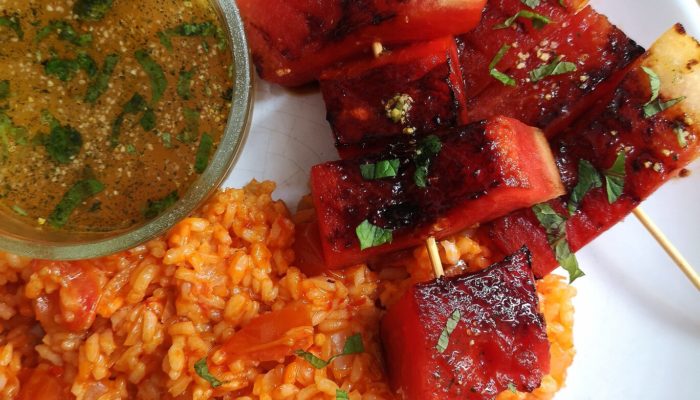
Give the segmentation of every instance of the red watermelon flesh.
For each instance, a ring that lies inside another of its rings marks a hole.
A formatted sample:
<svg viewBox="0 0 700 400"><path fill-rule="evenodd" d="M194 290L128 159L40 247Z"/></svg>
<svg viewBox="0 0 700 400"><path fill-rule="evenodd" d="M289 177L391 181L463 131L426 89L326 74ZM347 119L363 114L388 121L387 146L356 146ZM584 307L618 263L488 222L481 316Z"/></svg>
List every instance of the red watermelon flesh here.
<svg viewBox="0 0 700 400"><path fill-rule="evenodd" d="M404 130L409 128L424 132L434 131L440 128L465 124L466 112L462 78L458 62L457 47L452 36L417 44L383 54L379 57L360 60L324 72L321 77L321 88L327 108L327 116L334 133L336 142L340 146L356 145L391 136L404 135ZM411 107L406 114L405 121L394 122L387 114L386 106L397 94L410 97Z"/></svg>
<svg viewBox="0 0 700 400"><path fill-rule="evenodd" d="M439 279L413 286L385 315L381 324L381 334L385 351L390 382L400 397L406 400L443 400L460 399L477 400L494 399L499 392L512 388L525 393L539 388L543 375L549 372L549 347L544 318L539 312L538 300L527 249L522 249L503 261L475 274ZM445 347L438 347L439 339L450 317L454 316L457 311L460 315Z"/></svg>
<svg viewBox="0 0 700 400"><path fill-rule="evenodd" d="M456 0L447 2L439 0L371 0L349 1L273 0L237 0L243 19L254 62L263 79L287 86L297 86L316 80L322 71L338 63L371 52L372 42L381 42L386 45L393 45L428 40L465 33L474 28L479 22L486 0Z"/></svg>
<svg viewBox="0 0 700 400"><path fill-rule="evenodd" d="M443 237L482 222L488 221L518 209L560 196L563 192L558 173L551 157L551 152L541 131L522 124L515 120L499 117L488 121L441 132L442 150L430 163L427 188L419 187L414 179L417 142L412 138L402 136L384 152L360 159L325 163L312 168L311 187L318 220L321 242L327 267L338 268L367 261L381 255L421 244L429 236ZM375 226L392 231L393 239L392 243L361 250L356 229L365 219ZM397 177L368 180L361 175L360 165L398 158L400 164Z"/></svg>

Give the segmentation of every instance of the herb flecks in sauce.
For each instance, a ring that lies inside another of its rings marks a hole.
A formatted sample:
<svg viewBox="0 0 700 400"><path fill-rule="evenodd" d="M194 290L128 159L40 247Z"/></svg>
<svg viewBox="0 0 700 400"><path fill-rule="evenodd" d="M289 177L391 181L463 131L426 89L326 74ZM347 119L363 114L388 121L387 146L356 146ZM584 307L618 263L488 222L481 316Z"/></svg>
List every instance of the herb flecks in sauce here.
<svg viewBox="0 0 700 400"><path fill-rule="evenodd" d="M73 12L81 19L91 21L98 21L103 19L112 6L113 0L77 0L73 8Z"/></svg>
<svg viewBox="0 0 700 400"><path fill-rule="evenodd" d="M105 187L103 183L95 179L86 179L77 182L66 192L47 220L50 225L56 227L63 227L67 222L72 212L82 203L92 197L103 191Z"/></svg>
<svg viewBox="0 0 700 400"><path fill-rule="evenodd" d="M192 83L192 79L195 73L194 70L187 71L185 70L181 70L179 76L177 86L177 92L180 97L184 100L188 100L192 97L191 90Z"/></svg>
<svg viewBox="0 0 700 400"><path fill-rule="evenodd" d="M202 158L207 141L200 138L207 131L214 150L221 139L231 104L223 98L233 83L230 73L231 53L219 50L215 40L222 39L218 16L208 2L184 2L177 0L143 0L136 9L128 1L74 0L72 6L47 8L25 0L6 0L5 5L16 14L0 15L0 85L0 182L11 184L11 190L3 191L0 200L0 218L20 218L11 206L18 205L28 214L24 223L38 223L37 229L53 229L45 221L66 191L85 178L97 178L105 189L76 207L61 229L69 231L106 231L126 228L144 221L149 200L159 202L173 192L182 193L198 178L195 169L210 163ZM194 71L187 101L179 96L176 85L179 71ZM174 49L170 52L160 45L158 32L165 32ZM52 112L41 123L40 112L45 109ZM87 177L83 172L89 164L95 174ZM173 140L182 131L187 143ZM135 93L140 93L140 100L129 102ZM209 52L204 51L202 41L209 43ZM184 108L193 110L185 117ZM205 78L200 91L200 76ZM24 28L20 35L14 27Z"/></svg>
<svg viewBox="0 0 700 400"><path fill-rule="evenodd" d="M204 173L206 169L213 150L214 142L212 137L209 134L205 133L201 137L195 159L194 168L196 173L200 174Z"/></svg>
<svg viewBox="0 0 700 400"><path fill-rule="evenodd" d="M144 217L148 219L154 218L176 203L179 198L179 195L177 191L173 191L165 197L161 199L155 200L148 200L146 208L144 211Z"/></svg>

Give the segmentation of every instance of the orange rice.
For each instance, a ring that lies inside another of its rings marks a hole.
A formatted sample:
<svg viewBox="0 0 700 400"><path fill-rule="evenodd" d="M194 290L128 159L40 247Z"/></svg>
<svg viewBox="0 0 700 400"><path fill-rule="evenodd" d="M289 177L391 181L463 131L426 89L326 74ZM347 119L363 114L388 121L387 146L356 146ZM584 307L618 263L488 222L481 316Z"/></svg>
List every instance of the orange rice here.
<svg viewBox="0 0 700 400"><path fill-rule="evenodd" d="M419 248L398 267L385 267L378 274L362 264L328 276L307 277L294 266L292 217L283 202L272 201L273 182L253 182L244 188L221 191L191 217L177 224L169 233L132 250L88 262L99 291L95 320L86 322L71 314L40 306L53 301L68 311L77 307L73 279L54 264L0 253L0 399L16 399L31 374L37 371L64 388L65 397L86 400L136 399L334 399L338 388L348 392L350 400L394 399L383 372L378 326L383 310L376 304L391 305L408 285L432 278L426 250ZM312 311L313 344L309 351L326 360L341 351L348 336L361 333L366 352L338 358L324 369L315 369L305 361L292 356L278 362L226 361L215 359L217 378L225 383L215 390L193 370L195 362L207 356L256 316L297 303L309 304ZM498 399L549 399L561 388L574 354L572 339L573 311L571 301L576 291L561 278L552 274L536 284L551 341L552 371L533 394L502 393ZM490 263L490 252L465 233L439 243L448 274L482 269ZM72 333L63 326L67 323L85 323L87 329Z"/></svg>

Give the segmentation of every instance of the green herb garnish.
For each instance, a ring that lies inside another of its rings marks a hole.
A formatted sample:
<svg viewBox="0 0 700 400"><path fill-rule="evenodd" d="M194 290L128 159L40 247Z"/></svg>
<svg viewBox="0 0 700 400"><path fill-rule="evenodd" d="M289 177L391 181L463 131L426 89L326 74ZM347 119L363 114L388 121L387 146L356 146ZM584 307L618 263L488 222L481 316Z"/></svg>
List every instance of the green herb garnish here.
<svg viewBox="0 0 700 400"><path fill-rule="evenodd" d="M382 245L387 243L391 243L393 239L392 230L382 228L371 224L368 220L364 220L356 229L356 234L359 240L361 250Z"/></svg>
<svg viewBox="0 0 700 400"><path fill-rule="evenodd" d="M191 97L191 91L192 79L195 73L194 70L187 71L185 70L181 70L179 76L177 86L177 92L180 97L185 100L189 100Z"/></svg>
<svg viewBox="0 0 700 400"><path fill-rule="evenodd" d="M28 216L28 213L21 207L17 205L13 205L11 208L13 212L14 211L17 214L24 217Z"/></svg>
<svg viewBox="0 0 700 400"><path fill-rule="evenodd" d="M417 186L423 188L427 187L427 180L429 172L429 168L433 158L439 154L442 148L442 141L435 135L430 135L423 139L416 150L416 154L414 157L414 161L416 165L416 170L414 174L414 181Z"/></svg>
<svg viewBox="0 0 700 400"><path fill-rule="evenodd" d="M148 107L144 112L139 122L142 128L146 131L150 131L155 129L156 123L156 118L155 113L152 108Z"/></svg>
<svg viewBox="0 0 700 400"><path fill-rule="evenodd" d="M164 32L160 31L156 33L158 37L160 42L168 51L172 52L173 50L173 46L169 34L168 34Z"/></svg>
<svg viewBox="0 0 700 400"><path fill-rule="evenodd" d="M625 167L626 161L626 154L624 151L620 151L612 167L604 172L608 200L611 205L618 200L622 193L624 188L626 173Z"/></svg>
<svg viewBox="0 0 700 400"><path fill-rule="evenodd" d="M186 23L177 26L174 28L167 31L167 34L173 34L188 37L215 37L218 41L217 45L219 49L224 49L226 46L226 39L222 30L217 25L209 21L204 22Z"/></svg>
<svg viewBox="0 0 700 400"><path fill-rule="evenodd" d="M489 72L491 76L500 82L507 86L516 86L516 82L515 79L503 73L496 69L497 64L502 60L506 53L510 50L511 46L507 45L503 45L499 50L491 62L489 66Z"/></svg>
<svg viewBox="0 0 700 400"><path fill-rule="evenodd" d="M190 109L185 107L183 110L183 114L185 121L185 127L177 137L178 140L184 143L190 143L195 142L198 136L200 114L198 110Z"/></svg>
<svg viewBox="0 0 700 400"><path fill-rule="evenodd" d="M49 24L38 31L35 37L35 43L39 43L52 33L57 33L60 40L66 41L74 45L81 47L87 46L92 42L93 38L90 33L78 34L71 24L65 21L53 20Z"/></svg>
<svg viewBox="0 0 700 400"><path fill-rule="evenodd" d="M146 208L144 211L144 218L151 219L156 217L173 205L179 200L179 193L175 190L162 199L156 200L148 200Z"/></svg>
<svg viewBox="0 0 700 400"><path fill-rule="evenodd" d="M509 28L515 23L518 18L523 18L530 19L536 29L541 29L552 21L549 18L543 15L527 10L522 10L517 13L500 24L493 27L494 30L500 29Z"/></svg>
<svg viewBox="0 0 700 400"><path fill-rule="evenodd" d="M48 223L57 228L64 227L73 211L82 203L101 192L105 189L104 184L95 179L87 179L76 182L66 193L48 218Z"/></svg>
<svg viewBox="0 0 700 400"><path fill-rule="evenodd" d="M146 73L150 77L152 93L151 104L157 103L161 98L167 87L167 80L162 68L158 63L154 61L146 50L139 50L135 52L135 57Z"/></svg>
<svg viewBox="0 0 700 400"><path fill-rule="evenodd" d="M0 100L4 100L8 98L10 93L10 81L8 80L0 80Z"/></svg>
<svg viewBox="0 0 700 400"><path fill-rule="evenodd" d="M349 400L349 397L347 392L340 389L336 389L336 400Z"/></svg>
<svg viewBox="0 0 700 400"><path fill-rule="evenodd" d="M19 16L16 14L8 17L6 16L0 16L0 27L3 26L7 27L14 31L17 36L20 40L24 38L24 33L20 23Z"/></svg>
<svg viewBox="0 0 700 400"><path fill-rule="evenodd" d="M81 134L70 126L59 126L51 129L50 133L46 139L44 144L47 152L54 161L60 164L67 164L71 162L73 157L77 155L80 151L83 143Z"/></svg>
<svg viewBox="0 0 700 400"><path fill-rule="evenodd" d="M549 76L560 75L576 71L577 69L576 64L569 62L563 62L561 56L557 56L553 62L549 64L543 65L531 71L530 72L530 78L532 82L537 82Z"/></svg>
<svg viewBox="0 0 700 400"><path fill-rule="evenodd" d="M517 389L516 385L512 382L509 382L507 386L508 390L512 393L517 393Z"/></svg>
<svg viewBox="0 0 700 400"><path fill-rule="evenodd" d="M364 348L361 335L359 333L351 336L346 340L342 353L333 356L326 361L309 352L300 349L295 351L295 354L299 357L305 360L315 368L320 369L324 368L337 358L348 355L363 353L365 351Z"/></svg>
<svg viewBox="0 0 700 400"><path fill-rule="evenodd" d="M171 134L169 133L163 133L160 135L164 147L169 149L173 147L172 142Z"/></svg>
<svg viewBox="0 0 700 400"><path fill-rule="evenodd" d="M55 76L63 82L67 82L71 80L79 70L80 66L76 60L62 59L54 57L48 60L44 65L44 69L46 74Z"/></svg>
<svg viewBox="0 0 700 400"><path fill-rule="evenodd" d="M571 194L568 205L567 207L570 215L573 215L576 211L585 195L592 189L602 187L602 180L600 175L593 165L589 162L583 159L579 161L578 170L578 182Z"/></svg>
<svg viewBox="0 0 700 400"><path fill-rule="evenodd" d="M649 101L643 105L643 110L645 118L649 118L683 101L686 97L684 96L673 99L663 103L659 97L661 84L659 76L652 69L642 66L642 70L648 75L649 79L651 93L651 97Z"/></svg>
<svg viewBox="0 0 700 400"><path fill-rule="evenodd" d="M540 224L546 229L548 241L555 254L555 258L559 263L569 274L570 283L572 283L577 279L585 275L580 268L577 260L568 243L566 229L566 218L558 213L547 203L543 203L531 207Z"/></svg>
<svg viewBox="0 0 700 400"><path fill-rule="evenodd" d="M112 7L113 0L77 0L73 7L73 12L80 18L84 20L95 21L101 20Z"/></svg>
<svg viewBox="0 0 700 400"><path fill-rule="evenodd" d="M77 57L76 61L80 69L84 70L91 79L98 71L98 67L95 61L88 54L80 52Z"/></svg>
<svg viewBox="0 0 700 400"><path fill-rule="evenodd" d="M116 67L120 57L116 54L108 54L105 59L101 70L93 80L89 86L84 100L89 103L95 103L101 95L105 93L109 86L109 80Z"/></svg>
<svg viewBox="0 0 700 400"><path fill-rule="evenodd" d="M369 163L360 165L362 177L367 180L371 180L394 177L397 175L400 163L399 159L394 159L390 160L383 160L376 163Z"/></svg>
<svg viewBox="0 0 700 400"><path fill-rule="evenodd" d="M194 365L194 369L197 374L203 379L210 383L211 387L214 388L221 386L224 383L212 375L209 371L206 356L196 362Z"/></svg>
<svg viewBox="0 0 700 400"><path fill-rule="evenodd" d="M541 2L541 0L521 0L522 3L529 7L534 9L535 8L539 6Z"/></svg>
<svg viewBox="0 0 700 400"><path fill-rule="evenodd" d="M125 148L126 152L129 154L136 154L136 149L134 145L132 144L127 144Z"/></svg>
<svg viewBox="0 0 700 400"><path fill-rule="evenodd" d="M213 139L208 133L203 133L197 150L195 160L194 169L196 173L201 174L206 170L213 147Z"/></svg>
<svg viewBox="0 0 700 400"><path fill-rule="evenodd" d="M449 345L449 338L452 333L461 319L461 312L458 310L454 310L446 321L445 326L442 331L439 337L438 342L435 347L439 353L444 353Z"/></svg>
<svg viewBox="0 0 700 400"><path fill-rule="evenodd" d="M112 125L112 132L110 136L110 142L112 147L116 147L119 141L119 137L121 133L121 128L127 114L138 114L142 112L147 112L149 109L147 102L140 93L135 93L128 102L123 105L122 111L115 120ZM147 119L151 117L146 117L146 121L142 116L140 123L144 129L150 126L151 121Z"/></svg>

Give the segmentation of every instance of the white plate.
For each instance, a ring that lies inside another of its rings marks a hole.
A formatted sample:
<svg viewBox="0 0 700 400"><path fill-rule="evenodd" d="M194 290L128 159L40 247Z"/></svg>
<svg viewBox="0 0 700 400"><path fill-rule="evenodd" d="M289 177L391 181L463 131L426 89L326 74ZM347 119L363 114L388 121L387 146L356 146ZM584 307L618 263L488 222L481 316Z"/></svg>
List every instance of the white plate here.
<svg viewBox="0 0 700 400"><path fill-rule="evenodd" d="M700 296L634 217L630 217L580 252L577 257L588 276L577 281L575 341L578 353L570 370L567 386L556 398L563 400L624 400L681 400L700 399ZM277 194L294 210L301 195L308 193L308 172L312 165L337 158L321 97L318 93L294 93L258 80L252 130L240 160L225 185L238 188L254 178L275 180L278 184ZM694 163L691 177L670 182L642 205L693 265L700 266L700 164ZM694 0L591 0L592 4L643 46L647 47L675 22L682 22L690 34L700 38L700 8Z"/></svg>

